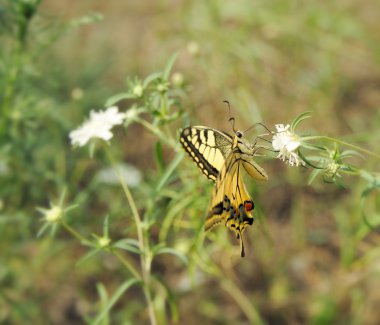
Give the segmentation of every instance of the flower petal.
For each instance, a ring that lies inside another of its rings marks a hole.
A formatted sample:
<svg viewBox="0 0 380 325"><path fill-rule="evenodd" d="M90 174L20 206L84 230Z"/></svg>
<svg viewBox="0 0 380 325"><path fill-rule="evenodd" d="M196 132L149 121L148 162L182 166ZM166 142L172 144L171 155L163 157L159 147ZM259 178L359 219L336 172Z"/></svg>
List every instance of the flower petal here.
<svg viewBox="0 0 380 325"><path fill-rule="evenodd" d="M71 140L71 145L85 146L91 138L99 138L108 141L114 136L111 130L114 125L122 124L127 114L118 112L118 107L114 106L110 107L104 111L95 112L93 109L90 113L90 119L84 123L78 128L70 132L69 136Z"/></svg>

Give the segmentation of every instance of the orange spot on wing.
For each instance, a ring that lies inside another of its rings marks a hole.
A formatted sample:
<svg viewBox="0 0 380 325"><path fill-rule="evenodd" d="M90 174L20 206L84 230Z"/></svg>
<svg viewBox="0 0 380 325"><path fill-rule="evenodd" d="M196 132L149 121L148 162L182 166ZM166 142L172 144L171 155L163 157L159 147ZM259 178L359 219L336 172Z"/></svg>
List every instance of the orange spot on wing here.
<svg viewBox="0 0 380 325"><path fill-rule="evenodd" d="M254 203L251 201L245 201L244 203L244 207L247 212L249 212L253 210L254 208Z"/></svg>

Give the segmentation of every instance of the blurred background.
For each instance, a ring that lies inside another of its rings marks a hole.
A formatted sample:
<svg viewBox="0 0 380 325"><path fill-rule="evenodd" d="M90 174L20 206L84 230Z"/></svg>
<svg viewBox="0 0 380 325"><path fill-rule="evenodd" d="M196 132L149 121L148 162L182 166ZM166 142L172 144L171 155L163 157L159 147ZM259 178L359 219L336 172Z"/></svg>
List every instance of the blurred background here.
<svg viewBox="0 0 380 325"><path fill-rule="evenodd" d="M0 0L1 56L0 62L2 119L0 134L0 324L84 324L100 307L96 285L102 283L111 294L128 276L113 257L105 254L75 266L88 249L62 230L51 236L37 237L41 216L35 207L49 207L49 202L57 202L64 187L68 189L68 202L80 204L68 222L79 231L88 234L100 232L105 214L112 216L110 237L122 237L130 226L126 216L128 207L120 187L102 184L94 177L104 165L86 155L86 150L72 150L67 134L84 121L91 109L102 109L107 98L124 90L126 77L143 79L154 72L161 71L174 53L178 54L172 70L171 82L181 84L183 117L168 126L174 135L185 125L205 125L231 133L227 106L221 102L229 99L238 129L243 129L258 121L272 127L277 123L290 123L300 112L311 111L313 116L301 125L300 132L332 136L380 153L380 3L376 1L340 0L320 1L272 0L199 1L97 1L42 1L38 7L33 0ZM187 254L190 263L185 266L171 256L163 256L154 261L152 272L170 287L178 310L178 324L380 324L380 253L379 244L380 204L378 190L359 177L344 177L345 189L326 183L320 177L308 186L309 168L291 168L280 161L257 159L270 176L267 183L246 182L255 201L256 222L246 232L246 257L241 260L238 241L222 226L212 231L195 252L188 249L201 229L213 186L186 156L177 168L179 177L172 189L186 193L189 202L176 212L170 243ZM143 200L158 172L153 153L157 139L139 124L131 124L125 133L117 132L119 159L136 167L142 175L142 182L132 190L143 213ZM122 296L112 310L109 324L148 324L142 291L136 288ZM379 171L379 160L366 157L355 162L364 170ZM168 315L162 323L175 323L158 291L156 304L162 303ZM172 149L164 148L167 163L175 155ZM118 105L124 112L131 104L125 100ZM165 211L166 203L161 201L160 211Z"/></svg>

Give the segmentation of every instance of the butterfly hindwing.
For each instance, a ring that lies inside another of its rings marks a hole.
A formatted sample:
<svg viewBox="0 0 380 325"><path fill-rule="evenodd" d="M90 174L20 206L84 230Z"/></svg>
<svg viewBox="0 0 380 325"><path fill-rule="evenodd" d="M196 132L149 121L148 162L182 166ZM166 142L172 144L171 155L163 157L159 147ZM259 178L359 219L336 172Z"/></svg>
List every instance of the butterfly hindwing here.
<svg viewBox="0 0 380 325"><path fill-rule="evenodd" d="M254 208L254 204L248 192L242 179L242 171L244 168L239 154L232 152L227 158L223 167L217 179L205 224L205 230L208 230L219 223L224 222L229 229L234 232L236 237L241 241L241 253L244 257L244 248L241 236L247 226L252 224L254 220L252 216L252 212Z"/></svg>
<svg viewBox="0 0 380 325"><path fill-rule="evenodd" d="M222 169L216 182L205 226L206 231L211 228L211 227L220 222L225 221L227 227L234 231L238 235L238 231L243 231L246 226L252 224L253 220L251 213L254 207L254 204L247 190L242 178L242 173L243 167L240 160L236 158L233 153L231 156L227 158L225 165Z"/></svg>
<svg viewBox="0 0 380 325"><path fill-rule="evenodd" d="M227 134L214 129L201 126L194 126L183 129L180 136L180 141L186 151L206 176L215 181L224 163L225 159L231 151L232 143L232 137Z"/></svg>

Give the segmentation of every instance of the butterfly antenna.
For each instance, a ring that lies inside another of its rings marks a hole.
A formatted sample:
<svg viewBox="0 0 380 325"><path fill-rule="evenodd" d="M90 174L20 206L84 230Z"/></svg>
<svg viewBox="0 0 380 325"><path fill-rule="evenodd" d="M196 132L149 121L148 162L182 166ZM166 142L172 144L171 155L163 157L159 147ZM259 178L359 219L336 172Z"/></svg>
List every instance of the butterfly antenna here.
<svg viewBox="0 0 380 325"><path fill-rule="evenodd" d="M228 100L226 100L222 101L228 105L229 113L229 122L231 122L232 126L233 132L236 133L235 126L235 118L231 116L231 109L230 104Z"/></svg>
<svg viewBox="0 0 380 325"><path fill-rule="evenodd" d="M261 126L266 129L269 133L270 134L266 134L264 135L269 135L275 133L269 129L264 123L263 123L260 122L256 123L252 125L242 132L244 133L249 131L253 128L257 126Z"/></svg>

